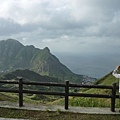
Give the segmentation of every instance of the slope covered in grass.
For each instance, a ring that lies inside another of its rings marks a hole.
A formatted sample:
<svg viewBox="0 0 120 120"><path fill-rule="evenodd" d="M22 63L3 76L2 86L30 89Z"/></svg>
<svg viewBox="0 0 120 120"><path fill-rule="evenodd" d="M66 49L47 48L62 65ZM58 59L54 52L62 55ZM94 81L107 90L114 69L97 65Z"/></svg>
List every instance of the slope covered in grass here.
<svg viewBox="0 0 120 120"><path fill-rule="evenodd" d="M110 107L111 105L111 99L101 98L81 97L69 97L69 105L72 106L90 107ZM32 94L34 95L24 95L24 101L28 102L39 103L53 104L64 105L64 101L65 101L64 97L62 98L61 99L59 95L58 98L53 96L51 96L45 95L47 96L40 95L36 95ZM118 86L118 79L116 79L116 78L112 76L111 72L102 78L98 80L93 84L98 85L106 85L110 86L115 82L116 82ZM94 89L96 88L88 89L81 89L79 87L77 92L79 93L96 94L102 94L111 95L111 90L107 89ZM119 102L117 98L116 103L116 107L119 107ZM10 95L12 97L14 96L12 95L8 94L6 95ZM15 99L16 97L14 95ZM118 90L117 93L118 95Z"/></svg>
<svg viewBox="0 0 120 120"><path fill-rule="evenodd" d="M69 97L69 104L70 106L74 106L89 107L110 107L111 105L111 99L109 98L110 99L104 98L97 98L87 97L89 98L85 97ZM113 75L112 77L112 72L111 72L102 78L98 80L93 84L98 85L112 86L113 83L117 83L118 86L118 79L116 79ZM111 90L107 89L98 89L94 88L88 89L80 89L80 87L78 93L82 93L93 94L100 94L111 95ZM64 98L56 101L55 100L53 104L64 104ZM119 99L116 99L116 107L119 107ZM118 94L118 89L116 93ZM51 102L50 104L52 104Z"/></svg>

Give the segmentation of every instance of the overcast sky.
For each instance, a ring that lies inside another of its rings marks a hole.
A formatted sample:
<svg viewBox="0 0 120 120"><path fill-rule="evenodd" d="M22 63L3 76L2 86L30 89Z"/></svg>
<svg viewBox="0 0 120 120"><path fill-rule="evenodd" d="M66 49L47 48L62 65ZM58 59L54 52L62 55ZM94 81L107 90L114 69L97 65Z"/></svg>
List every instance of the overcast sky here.
<svg viewBox="0 0 120 120"><path fill-rule="evenodd" d="M76 54L85 54L89 53L93 54L106 53L106 54L111 53L115 53L120 50L120 0L0 0L0 40L11 38L16 39L23 43L25 45L29 45L31 44L42 49L47 46L49 47L52 52Z"/></svg>

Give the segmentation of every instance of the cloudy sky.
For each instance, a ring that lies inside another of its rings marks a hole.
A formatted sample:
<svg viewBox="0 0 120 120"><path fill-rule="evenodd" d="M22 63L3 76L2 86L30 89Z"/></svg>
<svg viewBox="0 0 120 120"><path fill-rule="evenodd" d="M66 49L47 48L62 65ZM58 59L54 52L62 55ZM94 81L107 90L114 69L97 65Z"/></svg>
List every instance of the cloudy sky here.
<svg viewBox="0 0 120 120"><path fill-rule="evenodd" d="M42 49L47 46L48 46L53 53L58 53L77 54L75 55L84 54L117 54L120 50L120 0L0 0L0 40L11 38L16 39L23 43L25 45L29 45L31 44L37 47Z"/></svg>

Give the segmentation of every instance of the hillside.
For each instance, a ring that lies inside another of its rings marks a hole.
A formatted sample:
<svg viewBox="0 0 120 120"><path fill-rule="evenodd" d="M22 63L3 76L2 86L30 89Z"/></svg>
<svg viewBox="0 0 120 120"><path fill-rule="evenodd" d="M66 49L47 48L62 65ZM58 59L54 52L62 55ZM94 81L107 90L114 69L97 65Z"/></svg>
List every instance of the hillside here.
<svg viewBox="0 0 120 120"><path fill-rule="evenodd" d="M17 80L19 76L20 77L22 77L25 81L29 81L44 82L57 82L55 81L60 82L62 82L60 79L47 76L43 76L33 71L27 70L29 69L25 69L23 70L20 69L13 71L6 74L1 75L0 78L0 79L5 80Z"/></svg>
<svg viewBox="0 0 120 120"><path fill-rule="evenodd" d="M47 76L61 79L62 81L69 80L71 81L69 82L74 82L78 83L90 81L94 81L97 79L89 77L85 75L79 75L74 73L70 70L64 65L60 62L58 58L52 54L51 53L48 47L43 48L45 49L40 49L36 48L32 45L28 46L25 46L18 41L17 40L9 39L8 40L4 40L0 41L0 72L3 73L10 72L19 69L28 69L33 71L41 75L45 75Z"/></svg>
<svg viewBox="0 0 120 120"><path fill-rule="evenodd" d="M93 98L87 97L89 98L83 97L69 97L69 105L72 106L90 107L110 107L111 103L111 99L99 98ZM57 79L50 78L46 76L41 76L38 74L28 70L17 70L13 72L8 74L2 75L2 79L13 79L17 77L15 76L19 76L22 77L27 80L38 81L42 82L45 81L47 82L48 81L51 79L53 83ZM30 95L32 96L27 95L29 96L24 96L24 98L26 102L30 101L33 103L42 102L44 101L44 103L49 104L65 105L64 104L64 98L56 97L52 96L36 95ZM75 91L72 89L70 89L70 92L74 92L92 94L111 94L111 90L105 89L94 89L96 88L89 89L85 89L77 88L77 91ZM95 82L94 84L101 85L111 85L115 82L116 82L118 86L118 79L114 78L110 71L107 75L100 79ZM17 101L17 96L8 94L1 94L0 97L1 100L9 100L9 99L6 98L10 98L10 102L11 101ZM46 87L42 88L42 89L38 87L39 88L33 88L30 86L26 88L28 89L28 88L32 89L36 89L48 91L62 91L62 89L59 89L55 88L51 89ZM116 103L116 107L119 107L119 102L117 98ZM8 86L4 85L4 87L14 88L12 87L14 86ZM31 101L32 99L34 101ZM37 77L32 77L35 76ZM118 90L117 93L118 95ZM23 74L24 73L26 74ZM46 79L47 78L49 79Z"/></svg>
<svg viewBox="0 0 120 120"><path fill-rule="evenodd" d="M16 81L20 78L22 77L24 81L28 81L43 82L55 82L59 83L62 82L60 79L47 76L42 76L39 74L35 72L25 69L26 70L18 70L5 74L1 75L0 78L2 80L16 80ZM54 91L52 90L57 91L63 91L63 89L58 87L52 87L50 88L46 86L24 86L25 89L41 90L50 91ZM18 89L18 88L17 86L12 84L13 85L9 84L3 84L1 87L12 89Z"/></svg>
<svg viewBox="0 0 120 120"><path fill-rule="evenodd" d="M109 73L103 77L96 81L95 82L94 84L109 85L112 85L113 83L117 83L118 86L118 79L115 78L112 74L112 72Z"/></svg>
<svg viewBox="0 0 120 120"><path fill-rule="evenodd" d="M25 69L27 70L18 70L5 74L4 74L0 76L0 81L1 79L4 80L16 80L17 82L18 78L18 77L22 77L24 81L28 81L43 82L63 82L60 79L47 76L42 76L39 74L32 71ZM52 96L40 95L36 94L38 95L32 94L24 94L24 97L25 101L41 102L45 101L49 102L47 101L53 101L61 97L57 96ZM63 90L63 88L59 87L55 87L39 86L30 85L26 85L22 87L24 87L24 89L36 90L47 91L57 91L62 92ZM0 102L1 100L10 101L17 101L18 97L19 96L11 93L0 93ZM9 89L18 89L18 85L12 84L0 84L0 88Z"/></svg>
<svg viewBox="0 0 120 120"><path fill-rule="evenodd" d="M113 83L117 83L117 87L118 86L119 80L115 78L112 74L112 72L109 73L100 79L94 82L95 85L103 85L112 86ZM105 89L90 89L85 92L89 93L102 94L111 94L111 90ZM117 93L118 95L118 90Z"/></svg>
<svg viewBox="0 0 120 120"><path fill-rule="evenodd" d="M111 99L103 98L95 98L87 97L89 98L85 97L69 97L69 105L74 106L89 107L110 107L111 103ZM109 73L100 79L93 83L96 85L105 85L112 86L113 83L117 83L117 87L118 85L118 79L116 79L113 75L112 77L112 72ZM105 89L98 89L94 88L90 89L84 89L86 88L80 89L78 87L76 92L80 93L95 94L104 94L111 95L111 90ZM49 104L64 104L64 99L61 99L57 100ZM116 107L119 107L119 101L120 100L116 99ZM119 94L117 89L116 93Z"/></svg>

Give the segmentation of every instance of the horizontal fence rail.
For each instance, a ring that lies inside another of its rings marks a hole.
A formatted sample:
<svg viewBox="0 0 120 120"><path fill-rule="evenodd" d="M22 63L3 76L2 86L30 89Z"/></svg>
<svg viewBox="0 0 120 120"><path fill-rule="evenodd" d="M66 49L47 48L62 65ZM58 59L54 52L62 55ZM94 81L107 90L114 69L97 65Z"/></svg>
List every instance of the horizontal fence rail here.
<svg viewBox="0 0 120 120"><path fill-rule="evenodd" d="M59 84L61 83L54 83L48 82L50 83L44 82L23 82L23 84L28 85L34 85L47 86L54 86L61 87L65 87L65 84L63 83Z"/></svg>
<svg viewBox="0 0 120 120"><path fill-rule="evenodd" d="M67 110L68 108L69 96L83 97L87 97L102 98L110 98L111 100L111 111L114 112L115 112L115 102L116 98L119 98L119 95L116 95L116 89L118 89L118 86L116 86L116 82L115 84L114 82L112 86L96 85L89 85L77 84L73 84L69 83L68 79L65 83L60 83L44 82L31 82L23 81L23 80L21 77L20 79L15 81L7 80L0 80L0 83L3 84L18 84L18 90L2 89L1 87L0 92L5 92L18 93L19 95L19 106L22 107L23 105L23 93L38 94L51 95L55 95L64 96L65 98L65 109ZM103 94L93 94L79 93L75 93L69 92L69 88L71 87L80 88L89 88L106 89L110 89L111 91L111 95ZM65 88L64 92L52 92L32 90L23 89L23 85L33 85L46 86L50 86L61 87Z"/></svg>
<svg viewBox="0 0 120 120"><path fill-rule="evenodd" d="M112 89L112 86L99 85L87 85L81 84L83 85L79 84L69 84L69 87L73 87L86 88L93 88L106 89Z"/></svg>

